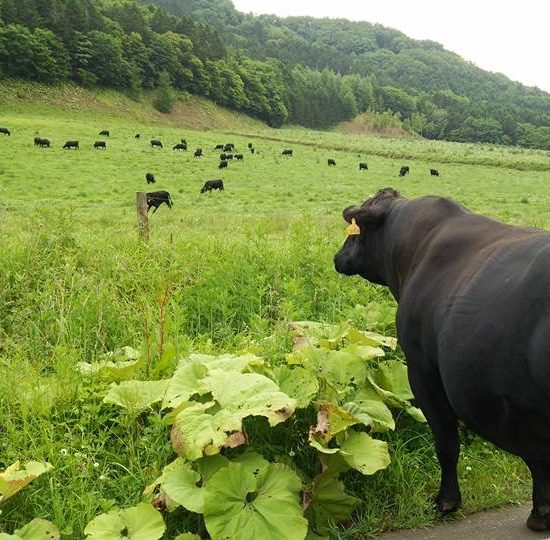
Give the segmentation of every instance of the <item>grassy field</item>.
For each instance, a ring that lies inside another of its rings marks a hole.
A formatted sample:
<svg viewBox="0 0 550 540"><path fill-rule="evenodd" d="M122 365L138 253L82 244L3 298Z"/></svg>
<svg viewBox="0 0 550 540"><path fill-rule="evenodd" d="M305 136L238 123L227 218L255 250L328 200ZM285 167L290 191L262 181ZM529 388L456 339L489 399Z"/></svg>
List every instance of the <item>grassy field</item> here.
<svg viewBox="0 0 550 540"><path fill-rule="evenodd" d="M192 351L229 353L254 346L267 355L280 356L288 339L285 321L306 319L333 322L348 320L392 335L391 313L396 307L387 291L356 278L343 278L333 271L332 258L344 239L343 207L360 202L381 187L391 186L410 197L428 194L451 196L471 209L510 223L550 228L550 154L539 151L315 132L298 129L270 130L259 124L205 104L186 105L185 114L162 118L144 102L140 105L108 93L91 96L81 92L68 104L70 90L56 91L9 84L0 87L0 124L12 130L12 137L0 137L0 470L16 460L44 459L56 468L1 507L0 527L10 532L38 515L57 523L64 539L83 538L83 527L92 517L115 506L125 507L139 502L142 490L173 457L165 427L155 415L138 427L101 402L107 387L86 382L76 370L77 361L96 361L102 354L127 345L140 349L154 347L160 333L182 355ZM430 501L437 489L438 471L428 428L400 417L398 430L389 436L393 464L371 477L350 474L346 485L363 501L347 528L334 527L333 538L367 538L389 528L423 525L436 519ZM460 466L465 512L527 498L531 488L524 465L474 437L467 437ZM164 205L150 218L151 238L147 245L137 238L135 192L148 190L144 174L150 170L158 179L153 189L168 189L175 204L171 211ZM219 155L215 144L233 142L245 161L230 163L228 171L218 171ZM224 179L225 192L198 193L206 179ZM101 129L110 129L106 150L92 149ZM36 134L51 140L53 147L41 149L32 144ZM81 150L62 150L62 144L69 139L79 139ZM389 311L386 322L373 323L372 310ZM181 153L170 148L185 137L191 151ZM398 170L404 164L410 165L411 175L399 179ZM151 137L163 140L162 151L149 146ZM280 156L284 147L295 150L292 159ZM196 147L204 148L204 158L192 158ZM368 161L369 171L358 171L359 161ZM196 525L183 518L181 530L185 530ZM245 148L250 141L258 151L253 156ZM439 169L439 179L428 175L431 167ZM335 158L337 167L327 167L326 158Z"/></svg>

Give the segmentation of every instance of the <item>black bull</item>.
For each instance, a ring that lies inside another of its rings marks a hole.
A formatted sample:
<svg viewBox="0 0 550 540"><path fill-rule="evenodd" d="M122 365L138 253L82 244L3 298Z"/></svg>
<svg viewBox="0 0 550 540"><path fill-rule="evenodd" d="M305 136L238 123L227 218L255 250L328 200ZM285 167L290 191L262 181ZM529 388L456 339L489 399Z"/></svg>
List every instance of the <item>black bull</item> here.
<svg viewBox="0 0 550 540"><path fill-rule="evenodd" d="M407 359L409 378L415 398L425 415L432 431L441 468L441 485L436 501L440 512L454 511L462 501L457 476L459 449L458 420L494 444L522 458L530 469L533 480L533 509L526 523L529 528L539 530L550 529L550 233L535 229L506 225L471 212L449 199L431 196L408 200L387 187L359 207L347 207L343 216L349 223L354 217L361 234L349 236L334 259L336 271L348 275L358 274L369 281L388 286L398 303L396 322L398 337Z"/></svg>

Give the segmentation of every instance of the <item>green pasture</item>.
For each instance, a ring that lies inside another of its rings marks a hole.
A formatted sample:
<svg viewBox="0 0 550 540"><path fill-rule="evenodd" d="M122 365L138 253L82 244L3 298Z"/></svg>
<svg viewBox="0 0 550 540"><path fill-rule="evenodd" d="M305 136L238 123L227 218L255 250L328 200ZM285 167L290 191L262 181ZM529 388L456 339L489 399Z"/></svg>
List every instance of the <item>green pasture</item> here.
<svg viewBox="0 0 550 540"><path fill-rule="evenodd" d="M105 353L127 345L154 353L160 339L174 347L179 356L194 351L217 353L253 349L277 359L288 347L287 321L304 319L332 322L348 319L358 326L393 335L393 301L385 289L335 274L331 260L344 238L343 207L358 203L381 187L392 186L411 198L429 193L452 197L471 209L512 224L550 228L550 154L544 152L414 140L342 135L336 132L240 127L198 131L115 112L81 112L8 100L0 101L0 125L11 129L13 136L0 138L0 470L17 460L41 459L50 462L55 469L0 507L0 528L10 532L38 516L56 522L65 540L83 538L83 528L92 517L116 506L125 507L138 503L143 489L173 457L166 428L155 415L135 424L102 402L107 387L85 381L76 370L77 361L93 362ZM425 525L437 519L430 505L438 484L438 469L428 428L401 417L397 431L388 437L393 464L371 477L350 474L345 483L363 501L349 526L333 528L333 538L367 538L389 528ZM522 463L468 434L465 440L460 468L465 512L528 498L531 484ZM172 210L163 205L150 219L150 242L139 241L136 223L136 191L169 190L175 204ZM215 144L233 142L245 161L230 163L226 171L218 171L219 155ZM198 193L206 179L224 179L225 192ZM198 525L182 516L182 526L170 529L170 536ZM51 139L52 148L33 147L34 136ZM79 139L81 150L62 150L63 143L71 139ZM187 139L189 152L171 150L182 137ZM147 187L144 173L153 172L158 183ZM150 148L150 138L162 139L163 150ZM107 150L93 150L93 142L106 139ZM406 163L411 175L400 179L397 172ZM284 148L294 149L291 159L280 155ZM360 160L368 162L368 172L357 170ZM275 456L281 441L268 441ZM204 158L192 157L197 146L204 150ZM441 177L430 177L429 168L438 168ZM109 139L97 135L103 128L111 131ZM246 147L249 141L258 150L253 156ZM327 158L335 158L337 167L327 167Z"/></svg>

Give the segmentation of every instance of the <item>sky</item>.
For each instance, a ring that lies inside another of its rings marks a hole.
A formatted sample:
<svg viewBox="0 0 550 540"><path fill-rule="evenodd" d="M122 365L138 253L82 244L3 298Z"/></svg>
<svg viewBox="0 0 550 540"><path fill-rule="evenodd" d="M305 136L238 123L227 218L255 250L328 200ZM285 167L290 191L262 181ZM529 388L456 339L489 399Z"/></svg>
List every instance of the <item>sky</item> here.
<svg viewBox="0 0 550 540"><path fill-rule="evenodd" d="M503 73L510 78L529 86L536 86L550 93L550 0L462 0L458 1L438 0L232 0L236 8L241 12L258 14L265 13L283 16L305 16L339 18L377 23L396 29L415 39L428 39L440 43L447 49L485 70Z"/></svg>

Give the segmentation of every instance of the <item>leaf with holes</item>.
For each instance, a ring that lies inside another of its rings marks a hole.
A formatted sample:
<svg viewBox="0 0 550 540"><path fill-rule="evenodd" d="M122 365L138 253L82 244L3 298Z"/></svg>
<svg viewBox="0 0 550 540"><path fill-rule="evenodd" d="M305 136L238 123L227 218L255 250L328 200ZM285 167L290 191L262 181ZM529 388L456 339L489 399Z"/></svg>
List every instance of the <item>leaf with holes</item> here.
<svg viewBox="0 0 550 540"><path fill-rule="evenodd" d="M288 467L281 464L271 464L258 474L250 473L242 463L232 463L227 467L219 470L211 479L205 487L204 516L206 527L213 540L235 539L244 540L302 540L306 537L308 524L302 513L299 501L299 494L302 488L300 478Z"/></svg>
<svg viewBox="0 0 550 540"><path fill-rule="evenodd" d="M52 523L46 520L38 518L36 518L23 527L17 530L12 534L0 533L0 540L60 540L60 533L56 526Z"/></svg>
<svg viewBox="0 0 550 540"><path fill-rule="evenodd" d="M340 446L340 451L345 461L350 467L354 468L365 475L371 475L378 471L387 467L391 462L388 450L388 446L386 442L375 439L365 433L352 431L347 433L342 434L338 439Z"/></svg>
<svg viewBox="0 0 550 540"><path fill-rule="evenodd" d="M122 510L113 510L107 513L97 516L88 523L84 531L87 536L87 540L158 540L163 536L165 529L165 525L161 514L149 504L140 502L137 506Z"/></svg>

